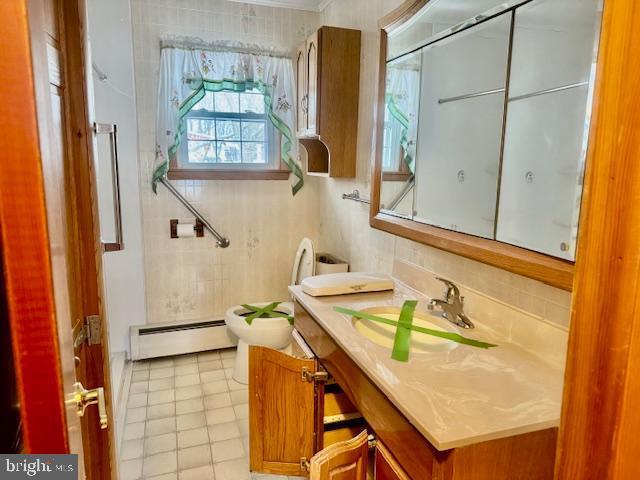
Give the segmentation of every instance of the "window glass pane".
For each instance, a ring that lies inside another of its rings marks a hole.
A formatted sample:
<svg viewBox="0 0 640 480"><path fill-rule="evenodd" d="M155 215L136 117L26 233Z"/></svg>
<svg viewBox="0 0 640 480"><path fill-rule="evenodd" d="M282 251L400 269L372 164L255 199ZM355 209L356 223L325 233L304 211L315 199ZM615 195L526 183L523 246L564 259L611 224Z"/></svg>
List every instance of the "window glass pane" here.
<svg viewBox="0 0 640 480"><path fill-rule="evenodd" d="M215 123L213 120L192 118L187 118L187 136L188 140L215 140Z"/></svg>
<svg viewBox="0 0 640 480"><path fill-rule="evenodd" d="M234 92L226 92L215 92L215 111L220 112L239 113L239 94Z"/></svg>
<svg viewBox="0 0 640 480"><path fill-rule="evenodd" d="M205 141L188 141L188 159L190 163L213 163L217 162L215 146L215 142Z"/></svg>
<svg viewBox="0 0 640 480"><path fill-rule="evenodd" d="M242 141L265 141L265 126L264 122L242 122Z"/></svg>
<svg viewBox="0 0 640 480"><path fill-rule="evenodd" d="M266 144L259 142L246 142L242 144L243 163L255 163L262 164L267 163L266 153Z"/></svg>
<svg viewBox="0 0 640 480"><path fill-rule="evenodd" d="M240 121L224 120L216 120L217 130L217 138L220 140L240 140Z"/></svg>
<svg viewBox="0 0 640 480"><path fill-rule="evenodd" d="M259 94L250 94L244 93L240 95L240 113L249 113L264 114L265 110L264 99L263 95Z"/></svg>
<svg viewBox="0 0 640 480"><path fill-rule="evenodd" d="M198 110L206 110L213 111L214 107L214 96L213 92L205 92L205 96L197 103L192 107L191 111Z"/></svg>
<svg viewBox="0 0 640 480"><path fill-rule="evenodd" d="M223 141L218 143L218 154L219 162L224 163L239 163L242 161L241 154L241 142L233 142Z"/></svg>

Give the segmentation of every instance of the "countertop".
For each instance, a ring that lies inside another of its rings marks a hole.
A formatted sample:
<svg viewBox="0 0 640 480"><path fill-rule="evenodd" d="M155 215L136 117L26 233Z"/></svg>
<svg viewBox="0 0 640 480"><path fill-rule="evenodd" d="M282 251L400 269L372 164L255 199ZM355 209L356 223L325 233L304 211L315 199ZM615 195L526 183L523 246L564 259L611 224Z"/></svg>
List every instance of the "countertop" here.
<svg viewBox="0 0 640 480"><path fill-rule="evenodd" d="M395 280L395 291L323 297L313 297L303 293L300 286L289 287L291 294L435 448L441 451L490 440L541 430L559 425L563 382L563 369L515 343L498 329L492 329L479 318L472 318L477 328L470 330L455 328L461 335L500 345L487 350L460 344L448 351L411 354L408 363L391 360L391 350L375 344L357 332L350 316L334 311L334 305L356 310L379 306L401 306L405 300L418 300L416 311L427 313L428 297Z"/></svg>

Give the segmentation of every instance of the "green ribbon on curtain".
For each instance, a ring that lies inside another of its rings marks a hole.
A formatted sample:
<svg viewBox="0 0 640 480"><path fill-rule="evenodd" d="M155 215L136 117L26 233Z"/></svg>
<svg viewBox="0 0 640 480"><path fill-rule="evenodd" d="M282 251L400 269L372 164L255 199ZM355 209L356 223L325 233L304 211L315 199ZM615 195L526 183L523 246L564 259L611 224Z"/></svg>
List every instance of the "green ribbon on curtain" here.
<svg viewBox="0 0 640 480"><path fill-rule="evenodd" d="M203 79L201 85L197 88L183 101L178 110L178 126L173 143L168 151L169 159L175 158L182 138L186 129L184 118L189 112L205 95L207 91L213 92L226 91L242 92L256 88L263 94L267 115L272 124L282 134L281 155L281 160L298 179L291 189L294 196L304 185L303 173L290 154L294 140L291 130L279 117L274 114L271 108L272 104L271 92L263 82L235 82L229 79L216 81L216 80ZM168 160L156 168L152 176L152 188L155 194L157 182L168 173Z"/></svg>
<svg viewBox="0 0 640 480"><path fill-rule="evenodd" d="M409 118L399 108L395 102L393 95L387 95L387 106L391 115L401 124L402 128L401 133L400 144L405 154L403 160L411 173L414 173L413 158L408 154L409 142L408 138Z"/></svg>
<svg viewBox="0 0 640 480"><path fill-rule="evenodd" d="M283 302L274 302L262 307L258 307L246 304L240 305L245 309L255 313L253 313L244 318L246 322L250 326L255 318L286 318L291 326L294 324L294 318L286 313L275 311L275 309Z"/></svg>
<svg viewBox="0 0 640 480"><path fill-rule="evenodd" d="M412 331L426 334L442 338L458 343L479 348L486 349L499 346L498 345L467 338L455 333L421 327L411 324L410 328ZM333 306L335 311L357 318L373 321L397 327L400 326L400 322L381 317L364 312L349 309L337 306ZM405 323L404 328L408 328Z"/></svg>

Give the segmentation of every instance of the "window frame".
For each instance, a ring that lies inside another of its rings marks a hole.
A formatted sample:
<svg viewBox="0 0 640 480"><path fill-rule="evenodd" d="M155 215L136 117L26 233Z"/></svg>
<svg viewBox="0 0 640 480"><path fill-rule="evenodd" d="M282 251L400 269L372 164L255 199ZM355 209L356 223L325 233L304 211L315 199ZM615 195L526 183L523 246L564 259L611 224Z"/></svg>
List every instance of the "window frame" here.
<svg viewBox="0 0 640 480"><path fill-rule="evenodd" d="M282 160L281 155L281 135L272 124L267 114L227 112L220 112L193 108L184 116L183 121L187 122L189 118L217 120L248 121L264 121L266 129L265 133L266 139L268 164L234 163L192 163L188 161L188 151L187 128L184 127L176 157L172 158L169 163L168 178L174 180L204 180L208 179L229 180L288 180L290 172ZM237 94L244 93L231 90L222 90ZM237 142L243 144L242 139ZM217 93L212 91L211 95Z"/></svg>

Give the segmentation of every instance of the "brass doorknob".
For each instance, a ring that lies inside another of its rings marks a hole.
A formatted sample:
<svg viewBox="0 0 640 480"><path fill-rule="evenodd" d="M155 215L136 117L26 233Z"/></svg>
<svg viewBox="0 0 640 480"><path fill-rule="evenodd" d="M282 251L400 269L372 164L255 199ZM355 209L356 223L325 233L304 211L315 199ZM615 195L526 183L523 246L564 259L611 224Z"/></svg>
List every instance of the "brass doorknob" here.
<svg viewBox="0 0 640 480"><path fill-rule="evenodd" d="M67 397L66 403L72 405L76 405L77 411L77 415L80 417L84 416L85 410L87 406L97 404L101 429L106 429L108 426L108 420L104 395L104 391L103 387L86 390L80 382L75 382L74 387L75 391Z"/></svg>

